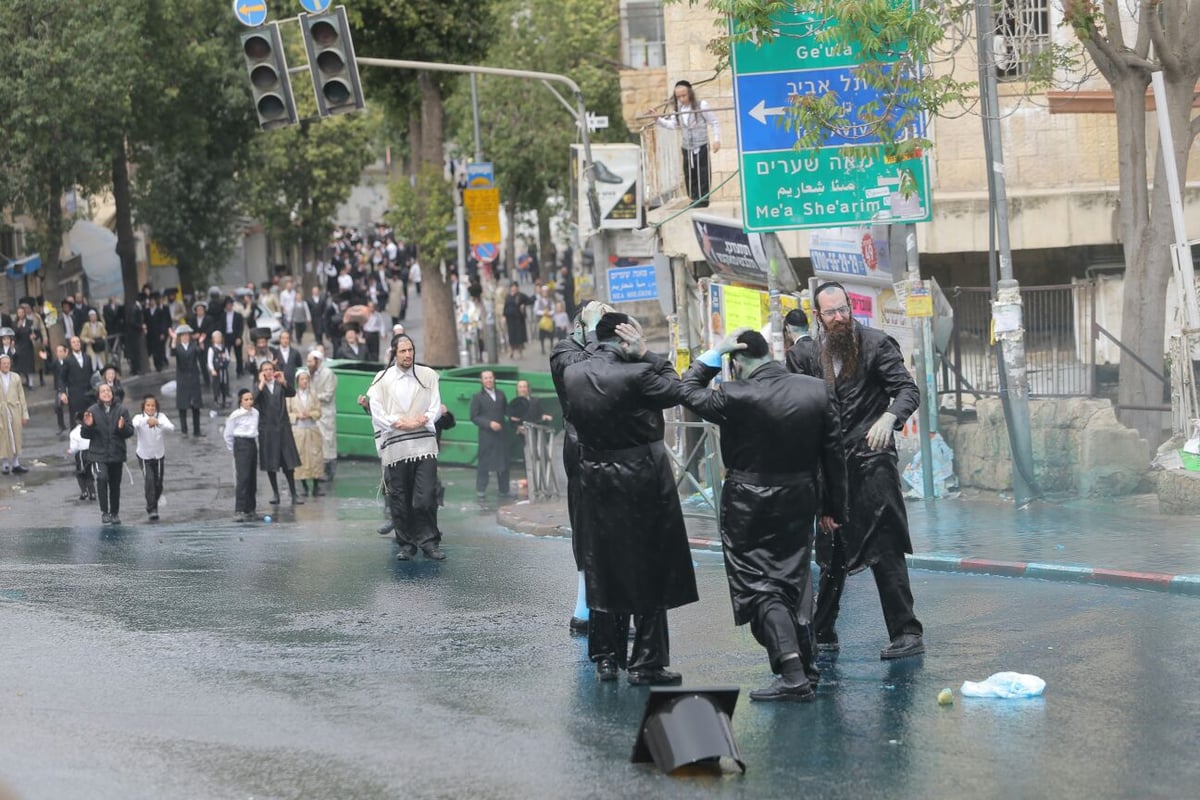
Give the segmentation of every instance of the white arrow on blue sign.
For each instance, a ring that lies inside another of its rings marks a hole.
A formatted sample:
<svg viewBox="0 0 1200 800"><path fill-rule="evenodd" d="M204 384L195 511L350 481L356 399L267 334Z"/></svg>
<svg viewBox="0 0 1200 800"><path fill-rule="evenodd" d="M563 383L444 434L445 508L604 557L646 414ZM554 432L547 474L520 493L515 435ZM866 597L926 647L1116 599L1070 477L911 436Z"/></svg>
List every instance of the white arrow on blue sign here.
<svg viewBox="0 0 1200 800"><path fill-rule="evenodd" d="M236 17L242 24L252 28L262 25L267 19L267 9L266 0L233 0L232 6Z"/></svg>
<svg viewBox="0 0 1200 800"><path fill-rule="evenodd" d="M320 14L327 10L333 0L300 0L300 4L305 11L312 14Z"/></svg>

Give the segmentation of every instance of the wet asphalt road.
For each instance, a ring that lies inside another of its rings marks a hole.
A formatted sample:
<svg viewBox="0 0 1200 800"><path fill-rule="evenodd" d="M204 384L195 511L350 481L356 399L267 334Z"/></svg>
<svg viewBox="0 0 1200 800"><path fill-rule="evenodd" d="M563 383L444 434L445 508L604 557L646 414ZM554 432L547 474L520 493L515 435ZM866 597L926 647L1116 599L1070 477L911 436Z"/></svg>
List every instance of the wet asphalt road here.
<svg viewBox="0 0 1200 800"><path fill-rule="evenodd" d="M744 693L769 680L765 658L746 628L733 628L720 555L696 552L701 602L671 613L673 663L689 685L735 684L742 688L733 728L749 769L745 776L669 778L628 760L647 690L595 682L582 640L566 634L576 586L568 541L514 535L496 527L493 508L474 505L470 473L451 470L450 507L442 512L447 562L396 563L392 544L373 533L379 518L370 464L343 464L336 497L281 512L276 523L241 526L228 522L137 524L103 532L97 524L39 528L34 520L6 520L0 535L0 781L27 798L197 798L976 797L1189 797L1200 783L1200 602L1195 597L1033 580L914 572L914 590L931 651L924 657L886 664L877 658L885 639L873 585L867 575L850 579L840 628L844 648L836 662L825 662L815 704L752 705ZM1048 681L1043 700L973 701L957 695L961 682L1002 670L1030 671ZM935 697L943 686L955 689L955 705L939 708Z"/></svg>

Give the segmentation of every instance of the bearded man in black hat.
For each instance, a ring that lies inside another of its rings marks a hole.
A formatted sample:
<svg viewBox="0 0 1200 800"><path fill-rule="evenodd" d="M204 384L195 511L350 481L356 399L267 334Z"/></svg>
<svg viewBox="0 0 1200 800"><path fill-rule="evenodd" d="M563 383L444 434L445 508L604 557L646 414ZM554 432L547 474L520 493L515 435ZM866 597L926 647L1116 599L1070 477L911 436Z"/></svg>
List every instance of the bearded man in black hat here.
<svg viewBox="0 0 1200 800"><path fill-rule="evenodd" d="M905 555L912 550L899 475L894 435L919 406L919 391L905 366L898 343L884 332L863 326L854 319L848 293L839 283L831 282L818 286L813 302L819 325L813 340L799 340L786 355L789 370L823 379L838 405L848 475L850 514L846 524L838 528L823 516L817 536L817 558L821 571L813 624L819 649L836 652L840 645L835 627L846 576L870 568L874 575L890 642L879 654L885 661L924 653L923 627L915 615Z"/></svg>
<svg viewBox="0 0 1200 800"><path fill-rule="evenodd" d="M735 624L749 624L756 640L766 648L773 672L780 676L771 686L749 692L752 701L813 700L817 675L811 626L813 598L810 564L814 518L820 513L839 526L846 518L846 475L838 417L822 380L790 373L771 358L766 339L757 331L737 331L715 348L701 355L682 379L684 403L704 419L719 425L722 459L727 471L721 494L720 528ZM720 372L722 355L727 354L734 380L711 390L706 386Z"/></svg>
<svg viewBox="0 0 1200 800"><path fill-rule="evenodd" d="M606 313L595 326L598 348L592 356L567 367L562 378L579 445L580 492L588 497L587 508L595 512L587 524L581 554L589 611L589 654L600 680L616 680L619 668L627 666L631 685L679 685L681 674L669 670L667 611L698 600L690 551L670 460L663 442L665 425L662 411L678 404L682 396L679 378L666 358L647 352L640 327L626 314ZM630 616L635 628L632 656L627 653Z"/></svg>

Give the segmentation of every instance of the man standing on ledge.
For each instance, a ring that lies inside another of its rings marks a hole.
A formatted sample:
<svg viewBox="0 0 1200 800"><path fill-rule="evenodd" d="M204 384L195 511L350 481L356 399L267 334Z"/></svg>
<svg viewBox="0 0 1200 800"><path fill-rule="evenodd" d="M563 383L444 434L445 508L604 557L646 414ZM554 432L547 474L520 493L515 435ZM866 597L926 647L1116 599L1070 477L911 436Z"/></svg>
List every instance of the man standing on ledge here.
<svg viewBox="0 0 1200 800"><path fill-rule="evenodd" d="M784 366L772 360L766 339L756 331L738 331L726 338L719 347L702 354L683 378L684 403L704 419L719 425L722 459L727 471L721 494L721 537L736 625L749 623L755 639L767 649L773 673L780 676L768 687L749 692L755 701L812 701L817 677L811 622L813 594L810 568L814 517L819 513L838 526L846 517L846 475L837 416L823 381L811 377L789 374ZM734 380L710 391L706 386L719 373L722 354L729 353Z"/></svg>
<svg viewBox="0 0 1200 800"><path fill-rule="evenodd" d="M682 682L681 674L669 671L668 610L698 600L690 550L670 461L663 440L665 426L662 411L680 403L680 379L666 359L647 352L640 328L624 313L606 313L596 325L597 351L589 358L565 368L564 383L570 415L580 443L580 491L587 499L588 518L582 556L590 613L588 650L599 680L614 680L627 661L629 620L632 614L635 628L632 657L628 658L628 682L633 685L675 685Z"/></svg>
<svg viewBox="0 0 1200 800"><path fill-rule="evenodd" d="M872 568L890 641L880 654L885 661L924 653L923 627L916 617L904 554L912 552L893 435L919 406L919 391L905 367L897 342L881 331L862 326L853 319L848 293L839 283L827 282L817 288L814 299L819 325L815 340L799 340L786 355L789 370L824 379L838 406L848 474L850 515L847 524L837 529L828 517L822 517L817 538L817 559L821 568L814 625L819 650L838 651L839 643L835 626L846 575Z"/></svg>

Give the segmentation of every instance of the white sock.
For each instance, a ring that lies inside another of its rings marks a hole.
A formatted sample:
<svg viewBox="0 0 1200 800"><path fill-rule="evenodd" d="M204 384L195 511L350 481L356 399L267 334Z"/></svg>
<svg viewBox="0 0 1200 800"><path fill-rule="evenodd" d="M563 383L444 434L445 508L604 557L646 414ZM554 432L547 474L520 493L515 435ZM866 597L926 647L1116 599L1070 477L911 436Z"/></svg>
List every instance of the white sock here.
<svg viewBox="0 0 1200 800"><path fill-rule="evenodd" d="M589 610L586 600L586 583L584 574L581 570L578 574L578 583L576 607L573 616L579 620L589 620Z"/></svg>

